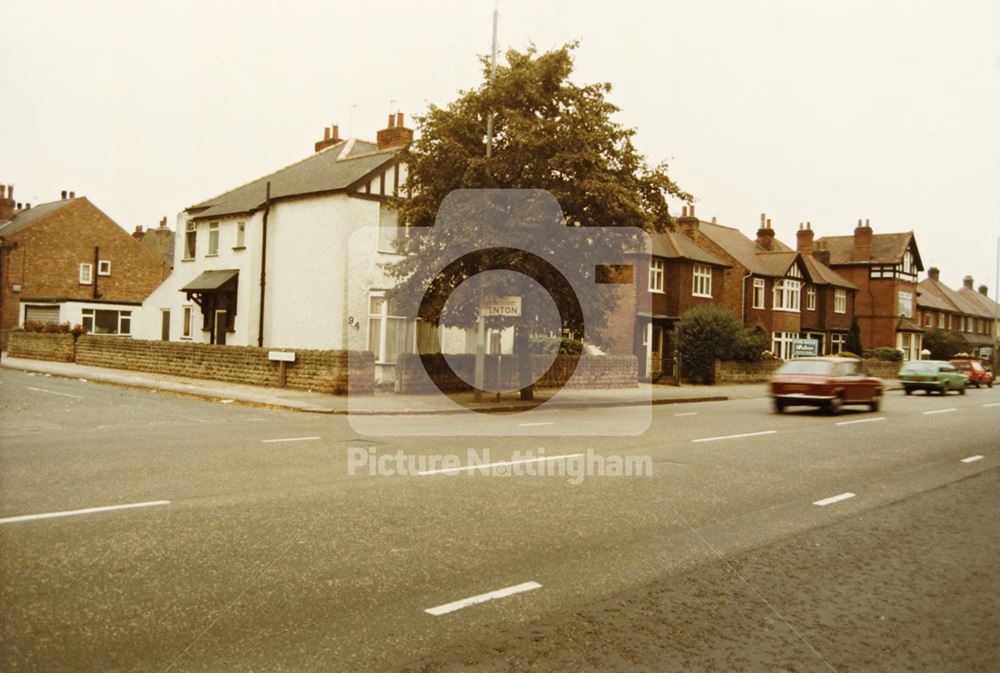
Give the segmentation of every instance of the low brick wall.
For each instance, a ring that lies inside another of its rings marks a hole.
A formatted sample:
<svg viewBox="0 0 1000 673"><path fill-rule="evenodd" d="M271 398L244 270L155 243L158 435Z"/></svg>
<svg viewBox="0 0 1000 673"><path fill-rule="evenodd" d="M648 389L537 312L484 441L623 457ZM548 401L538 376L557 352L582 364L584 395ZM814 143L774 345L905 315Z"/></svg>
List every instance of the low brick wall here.
<svg viewBox="0 0 1000 673"><path fill-rule="evenodd" d="M12 357L65 362L73 362L75 358L75 338L73 334L67 333L51 333L29 332L14 330L9 333L7 354Z"/></svg>
<svg viewBox="0 0 1000 673"><path fill-rule="evenodd" d="M77 339L76 360L79 364L215 380L244 384L279 386L279 364L267 359L268 350L286 350L295 352L296 360L286 365L286 387L336 394L346 394L349 379L352 393L371 394L374 387L374 357L369 353L352 353L330 350L273 349L242 346L227 346L192 343L153 341L104 336L86 335Z"/></svg>
<svg viewBox="0 0 1000 673"><path fill-rule="evenodd" d="M755 383L768 381L774 373L784 362L777 360L766 360L755 362L729 361L720 361L715 362L714 378L715 384Z"/></svg>
<svg viewBox="0 0 1000 673"><path fill-rule="evenodd" d="M901 369L902 363L870 358L863 360L863 368L868 375L886 379L893 379L898 378L899 370Z"/></svg>
<svg viewBox="0 0 1000 673"><path fill-rule="evenodd" d="M552 368L546 372L551 356L531 355L532 373L537 388L621 388L637 386L637 361L634 356L626 355L591 356L558 356ZM448 355L447 367L444 354L426 355L404 354L397 365L396 390L401 393L427 393L439 391L428 374L433 375L444 392L458 392L472 389L466 381L473 381L476 356L469 354ZM517 375L516 356L505 354L500 365L505 390L516 387ZM496 387L498 356L490 355L485 358L485 375L488 386Z"/></svg>

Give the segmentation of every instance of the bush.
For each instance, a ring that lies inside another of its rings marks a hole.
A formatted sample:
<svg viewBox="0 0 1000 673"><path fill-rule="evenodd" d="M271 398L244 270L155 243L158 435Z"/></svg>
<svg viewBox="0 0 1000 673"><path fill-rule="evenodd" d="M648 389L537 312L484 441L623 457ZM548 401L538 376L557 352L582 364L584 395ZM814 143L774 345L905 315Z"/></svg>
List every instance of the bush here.
<svg viewBox="0 0 1000 673"><path fill-rule="evenodd" d="M583 348L583 344L580 340L564 338L543 336L533 336L529 342L529 353L534 354L544 354L581 355Z"/></svg>
<svg viewBox="0 0 1000 673"><path fill-rule="evenodd" d="M957 353L964 347L964 343L961 337L947 330L933 329L924 333L923 341L923 347L930 352L930 358L937 360L946 360L956 356Z"/></svg>
<svg viewBox="0 0 1000 673"><path fill-rule="evenodd" d="M860 327L856 316L852 316L850 326L846 336L844 347L846 351L853 353L863 353L863 348Z"/></svg>
<svg viewBox="0 0 1000 673"><path fill-rule="evenodd" d="M729 359L751 362L755 362L764 359L776 359L768 349L769 345L766 334L762 330L755 328L744 328L737 335Z"/></svg>
<svg viewBox="0 0 1000 673"><path fill-rule="evenodd" d="M714 366L717 359L730 359L743 329L741 325L727 309L717 306L704 306L691 309L684 314L678 324L677 345L682 361L682 375L700 383L714 383Z"/></svg>
<svg viewBox="0 0 1000 673"><path fill-rule="evenodd" d="M887 347L879 347L872 352L871 357L880 360L894 362L902 362L903 358L903 353L895 348Z"/></svg>

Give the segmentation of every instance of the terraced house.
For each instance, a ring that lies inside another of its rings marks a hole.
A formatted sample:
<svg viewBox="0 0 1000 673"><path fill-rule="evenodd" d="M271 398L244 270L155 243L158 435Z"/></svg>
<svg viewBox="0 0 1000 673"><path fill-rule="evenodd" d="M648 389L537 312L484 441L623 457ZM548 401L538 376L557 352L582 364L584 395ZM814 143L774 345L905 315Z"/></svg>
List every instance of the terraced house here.
<svg viewBox="0 0 1000 673"><path fill-rule="evenodd" d="M978 292L974 290L974 279L970 276L965 276L962 289L956 291L940 280L940 269L931 267L926 278L919 283L917 304L920 323L926 330L937 329L950 331L961 338L965 352L979 357L992 358L997 348L997 322L1000 317L1000 306L989 299L987 287L981 285Z"/></svg>

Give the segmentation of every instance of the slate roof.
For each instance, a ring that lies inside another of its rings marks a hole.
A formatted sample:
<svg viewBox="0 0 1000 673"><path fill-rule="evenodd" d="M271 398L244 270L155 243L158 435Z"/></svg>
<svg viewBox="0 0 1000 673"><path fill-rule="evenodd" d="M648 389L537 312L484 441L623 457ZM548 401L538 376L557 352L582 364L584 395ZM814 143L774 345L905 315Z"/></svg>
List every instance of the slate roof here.
<svg viewBox="0 0 1000 673"><path fill-rule="evenodd" d="M838 274L830 268L816 260L810 255L803 255L802 257L813 283L817 285L830 285L836 287L841 287L851 289L858 289L855 285Z"/></svg>
<svg viewBox="0 0 1000 673"><path fill-rule="evenodd" d="M87 198L85 197L75 197L77 198L60 200L36 205L28 209L23 209L15 213L12 219L0 226L0 236L9 236L50 214L73 202Z"/></svg>
<svg viewBox="0 0 1000 673"><path fill-rule="evenodd" d="M183 287L180 291L185 292L209 292L217 290L231 280L238 277L240 270L212 270L202 272L200 275Z"/></svg>
<svg viewBox="0 0 1000 673"><path fill-rule="evenodd" d="M667 232L650 234L652 245L652 255L669 259L685 259L716 266L728 267L729 265L702 248L686 236L669 231Z"/></svg>
<svg viewBox="0 0 1000 673"><path fill-rule="evenodd" d="M398 146L379 151L374 143L357 140L344 140L293 164L212 198L191 206L187 210L196 220L228 215L250 213L263 207L266 194L266 182L271 181L271 200L304 195L344 190L382 166L391 162L403 148Z"/></svg>
<svg viewBox="0 0 1000 673"><path fill-rule="evenodd" d="M843 236L830 236L816 239L817 243L822 242L830 252L830 259L831 265L862 263L896 264L902 261L903 254L910 245L914 238L913 232L896 233L872 234L871 259L854 259L853 255L854 239L853 235ZM918 265L922 268L922 263L916 254Z"/></svg>
<svg viewBox="0 0 1000 673"><path fill-rule="evenodd" d="M760 251L756 245L756 241L749 238L737 229L709 222L700 221L698 227L700 232L723 249L740 264L756 275L773 276L770 268L763 263L759 256ZM792 250L775 238L776 251L785 252Z"/></svg>
<svg viewBox="0 0 1000 673"><path fill-rule="evenodd" d="M955 307L953 311L967 315L983 317L994 317L988 310L977 302L971 301L940 281L928 277L918 283L918 290L923 290L939 299L943 299Z"/></svg>
<svg viewBox="0 0 1000 673"><path fill-rule="evenodd" d="M981 315L986 315L1000 320L1000 305L988 297L969 288L963 286L956 292L962 297L971 303L976 303L986 312Z"/></svg>
<svg viewBox="0 0 1000 673"><path fill-rule="evenodd" d="M918 284L917 299L917 307L934 309L934 310L958 313L959 309L945 299L938 296L924 287Z"/></svg>

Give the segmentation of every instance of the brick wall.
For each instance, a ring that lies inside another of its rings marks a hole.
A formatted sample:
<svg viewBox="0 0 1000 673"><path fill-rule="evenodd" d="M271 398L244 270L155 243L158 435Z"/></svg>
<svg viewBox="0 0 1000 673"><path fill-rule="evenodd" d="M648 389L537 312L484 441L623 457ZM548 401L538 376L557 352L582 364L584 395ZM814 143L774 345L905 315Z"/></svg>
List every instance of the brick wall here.
<svg viewBox="0 0 1000 673"><path fill-rule="evenodd" d="M873 358L863 360L863 366L864 370L868 375L886 379L893 379L898 378L899 370L901 369L902 363L881 360Z"/></svg>
<svg viewBox="0 0 1000 673"><path fill-rule="evenodd" d="M562 355L558 356L552 368L546 373L545 369L550 362L550 356L532 354L532 371L536 387L543 388L561 387L576 388L612 388L633 387L637 386L637 358L633 355L584 356L580 357ZM475 356L470 354L448 355L448 363L459 376L451 372L445 364L445 356L438 354L421 356L417 354L403 354L397 366L397 393L431 393L439 390L430 379L429 373L446 392L457 392L472 389L466 381L473 381ZM516 387L516 357L508 355L502 359L503 388L510 389ZM487 385L494 387L497 379L497 356L487 356L485 374ZM575 362L576 367L571 376L572 366Z"/></svg>
<svg viewBox="0 0 1000 673"><path fill-rule="evenodd" d="M784 363L779 360L768 360L758 362L716 361L715 368L715 384L752 383L767 382L778 368ZM863 369L868 375L886 379L892 379L897 378L901 364L872 358L863 360Z"/></svg>
<svg viewBox="0 0 1000 673"><path fill-rule="evenodd" d="M13 357L64 362L73 362L75 357L75 338L73 334L27 332L15 330L9 333L8 350L8 356Z"/></svg>
<svg viewBox="0 0 1000 673"><path fill-rule="evenodd" d="M80 364L224 381L243 384L277 386L279 382L279 364L268 360L266 348L139 340L117 337L86 335L77 340L76 361ZM351 393L372 393L374 385L374 359L371 353L352 353L349 358L348 351L318 350L295 350L296 362L287 363L286 387L336 394L346 394L350 379Z"/></svg>

